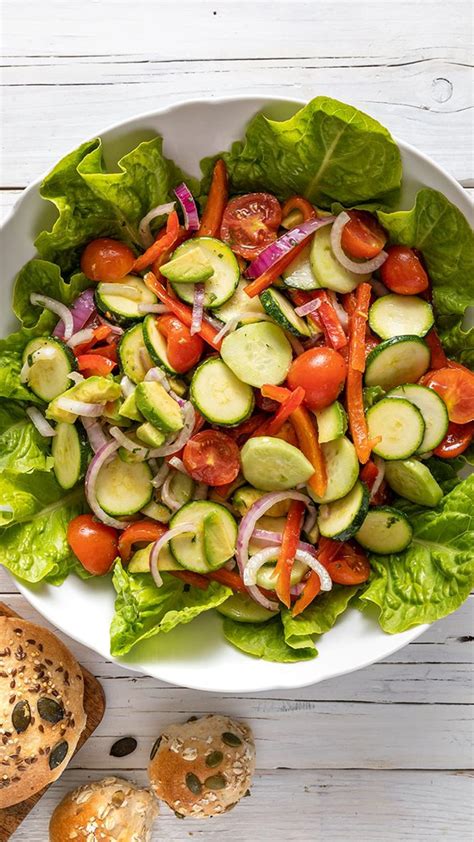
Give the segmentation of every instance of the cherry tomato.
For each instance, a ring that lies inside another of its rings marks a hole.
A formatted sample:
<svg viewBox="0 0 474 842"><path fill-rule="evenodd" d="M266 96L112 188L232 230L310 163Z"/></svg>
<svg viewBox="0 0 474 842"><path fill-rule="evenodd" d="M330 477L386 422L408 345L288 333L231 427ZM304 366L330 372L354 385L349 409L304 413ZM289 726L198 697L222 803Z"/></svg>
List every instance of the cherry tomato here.
<svg viewBox="0 0 474 842"><path fill-rule="evenodd" d="M434 451L435 455L441 458L448 459L453 458L460 455L467 449L474 437L474 421L467 424L458 424L450 422L448 426L448 430L445 437Z"/></svg>
<svg viewBox="0 0 474 842"><path fill-rule="evenodd" d="M83 251L81 259L81 268L86 277L93 281L113 282L122 279L130 272L135 261L135 256L132 250L120 241L108 238L100 238L90 242Z"/></svg>
<svg viewBox="0 0 474 842"><path fill-rule="evenodd" d="M386 233L373 215L365 211L349 210L348 213L350 220L344 227L342 232L341 243L343 250L353 258L370 259L376 256L383 248L387 239Z"/></svg>
<svg viewBox="0 0 474 842"><path fill-rule="evenodd" d="M197 334L191 335L189 328L182 323L177 317L172 314L166 314L158 319L157 323L159 332L167 339L167 353L171 365L178 373L183 373L189 370L199 361L204 349L204 343L201 337Z"/></svg>
<svg viewBox="0 0 474 842"><path fill-rule="evenodd" d="M429 279L419 257L413 249L400 245L395 245L387 249L388 257L380 268L381 278L386 287L393 292L404 295L413 295L429 289Z"/></svg>
<svg viewBox="0 0 474 842"><path fill-rule="evenodd" d="M252 193L230 199L225 209L220 231L221 240L229 244L235 253L249 260L256 258L262 250L277 238L277 231L281 222L281 210L279 202L273 195L266 193Z"/></svg>
<svg viewBox="0 0 474 842"><path fill-rule="evenodd" d="M321 410L336 400L344 384L347 371L346 362L340 353L330 348L322 347L308 350L295 359L290 368L288 375L288 383L291 389L301 386L306 392L305 403L311 410Z"/></svg>
<svg viewBox="0 0 474 842"><path fill-rule="evenodd" d="M74 553L84 568L90 573L97 575L103 575L109 572L118 553L118 531L95 520L91 514L85 514L76 517L69 523L67 533L67 540Z"/></svg>
<svg viewBox="0 0 474 842"><path fill-rule="evenodd" d="M240 467L240 453L237 444L227 435L219 431L209 430L204 430L193 436L187 443L183 452L183 461L187 471L194 480L213 486L220 486L231 482L237 477Z"/></svg>
<svg viewBox="0 0 474 842"><path fill-rule="evenodd" d="M367 558L364 552L358 547L356 548L349 544L343 544L333 559L323 562L333 582L337 584L346 585L357 585L367 581L370 575L370 566Z"/></svg>
<svg viewBox="0 0 474 842"><path fill-rule="evenodd" d="M422 384L437 392L447 406L449 420L461 425L474 420L474 374L463 366L457 365L453 367L444 367L429 373L422 378Z"/></svg>

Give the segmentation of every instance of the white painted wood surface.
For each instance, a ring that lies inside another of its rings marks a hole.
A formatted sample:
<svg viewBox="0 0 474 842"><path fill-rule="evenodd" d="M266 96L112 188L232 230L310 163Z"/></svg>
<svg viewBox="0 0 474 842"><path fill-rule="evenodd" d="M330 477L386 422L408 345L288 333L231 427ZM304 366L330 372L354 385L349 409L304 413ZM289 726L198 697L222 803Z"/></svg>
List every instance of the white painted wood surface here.
<svg viewBox="0 0 474 842"><path fill-rule="evenodd" d="M355 104L377 117L395 134L437 159L465 188L474 187L472 159L472 77L469 65L473 15L468 0L399 0L280 2L166 2L162 0L4 0L0 212L7 213L23 188L72 147L110 123L182 99L233 93L265 93L305 99L322 92ZM170 687L150 678L132 675L71 642L77 657L102 681L107 697L108 713L96 734L15 835L15 842L46 842L49 815L60 797L73 786L111 771L129 774L144 783L146 759L152 740L164 723L197 713L220 710L249 720L257 739L258 771L252 793L231 815L206 823L179 822L164 808L153 838L183 842L191 836L206 840L301 842L322 838L331 842L465 841L472 836L472 638L474 599L470 599L458 612L435 625L415 643L368 669L301 690L223 697ZM0 572L0 597L24 616L39 619L4 572ZM140 740L136 752L120 761L108 756L113 740L130 732Z"/></svg>

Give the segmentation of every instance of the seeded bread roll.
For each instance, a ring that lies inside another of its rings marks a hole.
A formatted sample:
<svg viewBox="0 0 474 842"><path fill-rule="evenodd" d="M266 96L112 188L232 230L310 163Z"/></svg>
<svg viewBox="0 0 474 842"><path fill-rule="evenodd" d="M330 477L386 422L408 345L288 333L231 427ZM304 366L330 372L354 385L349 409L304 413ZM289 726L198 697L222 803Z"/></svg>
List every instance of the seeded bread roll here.
<svg viewBox="0 0 474 842"><path fill-rule="evenodd" d="M91 842L150 842L152 823L159 812L156 800L148 790L138 787L133 782L120 778L110 777L99 781L91 782L69 793L56 808L50 821L49 836L50 842L67 842L71 840Z"/></svg>
<svg viewBox="0 0 474 842"><path fill-rule="evenodd" d="M56 636L47 630L19 618L0 617L0 808L8 807L24 800L58 778L64 770L74 751L86 721L83 705L84 685L82 672L76 660Z"/></svg>
<svg viewBox="0 0 474 842"><path fill-rule="evenodd" d="M194 718L183 724L170 725L156 741L152 749L148 772L152 788L158 798L164 800L179 817L207 818L231 810L247 791L250 786L255 767L255 749L251 729L245 724L220 715L209 715L198 719Z"/></svg>

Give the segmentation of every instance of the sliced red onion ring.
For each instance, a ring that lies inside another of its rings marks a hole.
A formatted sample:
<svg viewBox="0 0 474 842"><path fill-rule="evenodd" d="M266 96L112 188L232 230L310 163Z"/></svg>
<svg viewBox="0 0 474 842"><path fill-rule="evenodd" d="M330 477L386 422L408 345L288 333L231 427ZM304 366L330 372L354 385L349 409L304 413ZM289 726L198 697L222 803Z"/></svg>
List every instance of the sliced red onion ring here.
<svg viewBox="0 0 474 842"><path fill-rule="evenodd" d="M85 328L80 330L73 334L67 342L68 347L73 348L77 345L87 342L90 342L94 337L94 330L91 328Z"/></svg>
<svg viewBox="0 0 474 842"><path fill-rule="evenodd" d="M304 352L304 348L302 344L298 338L288 331L285 330L285 335L289 342L295 355L298 356Z"/></svg>
<svg viewBox="0 0 474 842"><path fill-rule="evenodd" d="M144 314L158 314L158 315L170 312L168 307L163 304L146 304L142 303L138 305L138 309L139 313Z"/></svg>
<svg viewBox="0 0 474 842"><path fill-rule="evenodd" d="M97 420L84 416L80 418L85 430L91 447L94 453L98 452L103 447L108 444L110 440L101 425Z"/></svg>
<svg viewBox="0 0 474 842"><path fill-rule="evenodd" d="M88 504L95 516L102 522L117 529L122 530L128 526L131 521L120 521L108 515L102 508L97 500L96 489L97 478L100 470L114 455L120 444L116 441L110 441L97 452L92 459L87 470L85 481L85 491Z"/></svg>
<svg viewBox="0 0 474 842"><path fill-rule="evenodd" d="M160 457L174 454L181 450L187 442L191 435L195 424L195 411L193 405L186 401L183 408L184 416L184 426L175 440L156 449L150 450L149 455L152 458Z"/></svg>
<svg viewBox="0 0 474 842"><path fill-rule="evenodd" d="M67 306L55 299L34 293L30 294L30 304L44 307L57 315L63 323L64 327L64 332L63 337L66 342L72 335L74 331L74 323L72 315Z"/></svg>
<svg viewBox="0 0 474 842"><path fill-rule="evenodd" d="M254 312L246 310L236 314L235 316L231 317L227 323L220 327L220 329L215 337L215 341L218 342L222 340L228 333L232 332L236 329L239 322L243 320L254 319L260 321L273 321L268 314L256 311ZM208 321L207 316L205 321Z"/></svg>
<svg viewBox="0 0 474 842"><path fill-rule="evenodd" d="M350 220L350 216L343 210L337 217L331 229L331 247L335 257L341 265L349 271L358 274L370 274L381 266L385 261L388 255L384 250L370 260L361 262L357 262L349 258L345 253L341 244L341 240L343 229Z"/></svg>
<svg viewBox="0 0 474 842"><path fill-rule="evenodd" d="M195 201L191 192L184 182L175 188L174 192L180 203L183 212L185 223L185 228L189 231L197 231L199 228L199 217L197 207Z"/></svg>
<svg viewBox="0 0 474 842"><path fill-rule="evenodd" d="M56 404L60 409L78 415L90 417L98 417L102 415L106 404L101 404L89 403L61 396L56 399Z"/></svg>
<svg viewBox="0 0 474 842"><path fill-rule="evenodd" d="M89 288L82 293L74 302L69 309L74 325L72 333L76 332L83 328L89 320L96 312L94 293L94 288ZM58 338L64 338L64 324L61 320L54 329L52 335Z"/></svg>
<svg viewBox="0 0 474 842"><path fill-rule="evenodd" d="M176 470L181 473L188 475L187 471L182 460L177 457L173 456L168 460L168 464Z"/></svg>
<svg viewBox="0 0 474 842"><path fill-rule="evenodd" d="M215 343L219 342L229 333L234 331L238 324L240 320L241 316L237 315L230 318L229 321L222 326L215 337Z"/></svg>
<svg viewBox="0 0 474 842"><path fill-rule="evenodd" d="M124 334L124 329L117 325L110 322L101 316L100 319L101 324L110 328L111 332L119 336Z"/></svg>
<svg viewBox="0 0 474 842"><path fill-rule="evenodd" d="M378 456L374 456L374 463L377 467L378 473L371 490L369 502L372 502L376 495L379 490L384 478L385 472L385 462Z"/></svg>
<svg viewBox="0 0 474 842"><path fill-rule="evenodd" d="M136 387L134 383L128 378L125 374L120 381L120 385L122 390L122 394L123 394L125 398L129 397L134 391Z"/></svg>
<svg viewBox="0 0 474 842"><path fill-rule="evenodd" d="M193 534L195 533L195 527L191 524L185 523L170 529L154 543L150 553L150 571L157 587L161 587L163 583L161 576L158 569L158 560L161 549L171 540L179 535L184 533Z"/></svg>
<svg viewBox="0 0 474 842"><path fill-rule="evenodd" d="M313 528L316 522L317 515L315 506L308 505L308 511L303 524L302 531L308 534Z"/></svg>
<svg viewBox="0 0 474 842"><path fill-rule="evenodd" d="M155 207L148 212L141 220L139 224L139 234L143 245L146 249L155 241L150 229L150 223L156 218L164 215L168 215L174 210L175 202L169 202Z"/></svg>
<svg viewBox="0 0 474 842"><path fill-rule="evenodd" d="M120 446L124 448L128 451L134 454L134 455L138 461L143 461L148 458L149 453L148 449L139 445L131 439L126 436L120 428L114 426L109 429L110 434L115 440L119 442Z"/></svg>
<svg viewBox="0 0 474 842"><path fill-rule="evenodd" d="M303 317L307 315L316 311L320 307L321 303L319 299L314 299L310 301L296 308L295 307L295 312L298 316Z"/></svg>
<svg viewBox="0 0 474 842"><path fill-rule="evenodd" d="M26 412L32 423L43 438L44 437L52 437L56 435L56 431L49 423L41 412L37 407L27 407Z"/></svg>
<svg viewBox="0 0 474 842"><path fill-rule="evenodd" d="M274 531L256 528L252 535L252 540L268 544L280 545L282 542L282 534ZM316 551L312 544L302 541L298 541L298 549L315 554Z"/></svg>
<svg viewBox="0 0 474 842"><path fill-rule="evenodd" d="M389 289L378 279L374 278L370 278L369 281L376 296L378 298L382 297L390 293Z"/></svg>
<svg viewBox="0 0 474 842"><path fill-rule="evenodd" d="M347 313L344 308L340 303L335 292L330 290L326 290L329 298L343 329L347 334L349 326L349 318Z"/></svg>
<svg viewBox="0 0 474 842"><path fill-rule="evenodd" d="M175 475L170 473L166 478L161 488L161 498L163 503L173 512L178 511L181 507L182 504L173 496L171 492L170 485Z"/></svg>
<svg viewBox="0 0 474 842"><path fill-rule="evenodd" d="M156 489L161 488L165 480L169 473L170 469L168 464L165 460L163 462L158 470L155 474L152 480L152 484ZM149 459L150 463L153 460Z"/></svg>
<svg viewBox="0 0 474 842"><path fill-rule="evenodd" d="M244 571L243 579L245 586L255 586L259 569L265 564L271 560L275 560L277 555L275 548L267 547L256 554L250 559ZM332 581L326 569L313 554L298 549L295 555L295 559L305 564L318 574L321 584L321 590L326 592L332 590Z"/></svg>
<svg viewBox="0 0 474 842"><path fill-rule="evenodd" d="M219 331L222 327L222 323L216 318L206 313L206 314L203 315L203 320Z"/></svg>
<svg viewBox="0 0 474 842"><path fill-rule="evenodd" d="M290 588L290 595L294 597L296 597L300 596L303 591L305 586L305 582L303 581L295 585Z"/></svg>
<svg viewBox="0 0 474 842"><path fill-rule="evenodd" d="M198 333L201 329L203 317L203 312L205 292L204 283L196 283L194 289L194 293L192 313L192 318L190 331L191 335Z"/></svg>
<svg viewBox="0 0 474 842"><path fill-rule="evenodd" d="M334 221L335 217L330 216L328 217L316 218L308 220L294 227L264 249L260 254L247 268L246 273L247 277L253 279L258 277L262 274L281 258L314 233L317 229Z"/></svg>
<svg viewBox="0 0 474 842"><path fill-rule="evenodd" d="M81 382L85 379L83 375L79 372L75 371L71 371L67 376L74 384Z"/></svg>

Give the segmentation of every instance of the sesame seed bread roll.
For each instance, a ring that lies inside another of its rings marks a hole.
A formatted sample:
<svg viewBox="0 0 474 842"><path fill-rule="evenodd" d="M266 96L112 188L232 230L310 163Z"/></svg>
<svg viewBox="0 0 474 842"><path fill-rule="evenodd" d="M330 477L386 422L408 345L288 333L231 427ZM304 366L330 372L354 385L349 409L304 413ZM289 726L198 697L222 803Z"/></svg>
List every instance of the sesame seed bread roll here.
<svg viewBox="0 0 474 842"><path fill-rule="evenodd" d="M84 683L81 669L74 657L59 639L49 631L19 618L0 617L0 808L5 808L25 800L59 777L66 767L75 749L86 721L83 705Z"/></svg>

